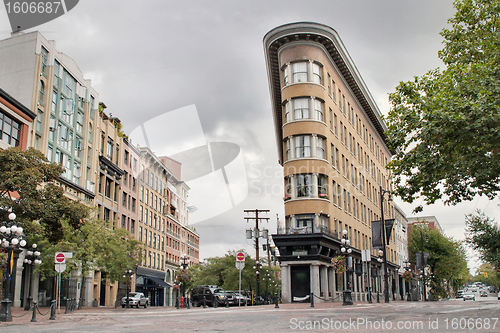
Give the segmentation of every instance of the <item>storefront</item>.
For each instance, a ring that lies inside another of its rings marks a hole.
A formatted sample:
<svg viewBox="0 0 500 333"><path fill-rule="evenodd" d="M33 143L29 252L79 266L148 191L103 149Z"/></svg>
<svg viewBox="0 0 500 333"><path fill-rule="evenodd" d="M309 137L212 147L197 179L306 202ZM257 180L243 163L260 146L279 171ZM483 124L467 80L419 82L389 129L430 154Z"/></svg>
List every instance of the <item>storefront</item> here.
<svg viewBox="0 0 500 333"><path fill-rule="evenodd" d="M168 293L168 288L172 287L171 285L164 281L165 277L165 273L145 268L139 267L137 269L136 284L135 289L137 292L141 292L150 299L150 306L164 306L168 303L165 302L165 294Z"/></svg>

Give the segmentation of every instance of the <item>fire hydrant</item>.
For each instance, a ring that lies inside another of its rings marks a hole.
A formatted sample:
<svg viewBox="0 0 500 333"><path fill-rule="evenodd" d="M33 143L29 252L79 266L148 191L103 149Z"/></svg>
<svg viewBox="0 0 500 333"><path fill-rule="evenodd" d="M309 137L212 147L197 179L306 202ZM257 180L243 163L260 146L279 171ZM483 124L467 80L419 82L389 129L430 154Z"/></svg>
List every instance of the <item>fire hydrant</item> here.
<svg viewBox="0 0 500 333"><path fill-rule="evenodd" d="M181 308L184 308L184 296L181 296L180 301L181 305L180 303Z"/></svg>

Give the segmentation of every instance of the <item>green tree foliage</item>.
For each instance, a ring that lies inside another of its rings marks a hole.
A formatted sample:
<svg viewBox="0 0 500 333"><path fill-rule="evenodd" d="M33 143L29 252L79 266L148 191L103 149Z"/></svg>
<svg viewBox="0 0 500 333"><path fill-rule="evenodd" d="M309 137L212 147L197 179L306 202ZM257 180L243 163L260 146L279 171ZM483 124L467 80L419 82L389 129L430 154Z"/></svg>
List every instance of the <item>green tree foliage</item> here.
<svg viewBox="0 0 500 333"><path fill-rule="evenodd" d="M456 241L443 235L437 229L429 229L427 226L417 225L413 227L408 240L409 251L411 254L412 262L416 264L416 253L422 253L422 234L424 239L423 246L423 252L428 252L429 256L427 264L431 272L430 280L431 292L434 296L445 297L452 294L451 285L456 288L465 282L466 277L468 277L468 272L466 256L466 252L461 242ZM459 277L462 276L462 281Z"/></svg>
<svg viewBox="0 0 500 333"><path fill-rule="evenodd" d="M495 197L500 191L500 49L500 0L457 0L454 4L457 13L448 21L452 28L443 30L441 34L444 38L444 48L438 53L445 66L445 70L435 69L411 81L400 83L389 97L392 106L387 119L388 129L386 133L390 149L397 152L389 167L395 177L395 190L403 200L411 203L421 195L428 205L444 197L446 204L455 204L464 200L470 200L477 194Z"/></svg>
<svg viewBox="0 0 500 333"><path fill-rule="evenodd" d="M495 286L500 286L500 275L498 270L499 269L494 267L489 263L484 263L477 269L475 277L471 280L474 282L482 282L488 284L486 285Z"/></svg>
<svg viewBox="0 0 500 333"><path fill-rule="evenodd" d="M226 290L238 290L239 286L239 272L235 265L236 259L235 254L229 253L222 257L209 258L204 262L190 268L193 274L193 278L189 285L189 288L199 285L216 285ZM260 289L261 293L266 292L266 285L269 293L273 293L277 291L276 283L279 287L282 284L278 278L280 269L275 266L262 266L260 270L261 274ZM242 290L256 290L256 275L254 267L256 261L247 255L245 258L245 266L242 270L241 275L241 286ZM272 281L268 281L271 276ZM269 276L266 275L269 271Z"/></svg>
<svg viewBox="0 0 500 333"><path fill-rule="evenodd" d="M42 152L31 148L24 152L18 148L10 148L6 150L0 150L0 207L11 208L17 216L16 221L24 224L25 233L28 238L42 231L44 238L55 244L63 238L62 221L66 219L73 228L77 228L82 220L88 216L88 209L84 204L65 198L63 189L57 184L57 180L63 171L62 166L55 164L49 164ZM0 220L8 220L8 212L0 209ZM32 221L38 221L42 228L36 228Z"/></svg>
<svg viewBox="0 0 500 333"><path fill-rule="evenodd" d="M489 263L498 269L500 266L500 230L497 224L491 219L478 210L476 213L466 215L466 225L465 234L467 243L472 246L473 249L479 251L480 259L487 263Z"/></svg>
<svg viewBox="0 0 500 333"><path fill-rule="evenodd" d="M139 249L139 242L133 239L128 231L121 229L112 230L108 228L106 222L88 218L90 214L89 207L77 201L72 201L64 195L64 190L58 185L57 181L63 170L61 166L54 163L50 164L41 152L31 148L26 151L22 151L18 148L10 148L6 150L0 150L0 207L12 208L16 216L16 221L21 222L29 245L36 243L42 255L42 266L35 269L42 271L42 278L55 275L54 264L54 253L59 252L73 252L74 256L64 274L69 274L76 269L85 274L94 269L103 270L111 281L122 280L123 272L127 269L132 269L137 260L137 253ZM8 220L8 212L0 209L0 220Z"/></svg>

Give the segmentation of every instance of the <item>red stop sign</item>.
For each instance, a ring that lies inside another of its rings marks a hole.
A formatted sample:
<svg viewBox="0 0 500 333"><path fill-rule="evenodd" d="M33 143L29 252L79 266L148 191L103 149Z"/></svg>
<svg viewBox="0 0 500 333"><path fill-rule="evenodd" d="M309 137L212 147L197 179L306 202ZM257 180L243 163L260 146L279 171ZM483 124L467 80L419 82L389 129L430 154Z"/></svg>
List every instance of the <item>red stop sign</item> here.
<svg viewBox="0 0 500 333"><path fill-rule="evenodd" d="M56 262L59 263L63 263L65 260L65 255L62 253L57 253L55 257Z"/></svg>
<svg viewBox="0 0 500 333"><path fill-rule="evenodd" d="M237 252L236 259L238 261L245 261L245 254L241 252L239 252L238 254Z"/></svg>

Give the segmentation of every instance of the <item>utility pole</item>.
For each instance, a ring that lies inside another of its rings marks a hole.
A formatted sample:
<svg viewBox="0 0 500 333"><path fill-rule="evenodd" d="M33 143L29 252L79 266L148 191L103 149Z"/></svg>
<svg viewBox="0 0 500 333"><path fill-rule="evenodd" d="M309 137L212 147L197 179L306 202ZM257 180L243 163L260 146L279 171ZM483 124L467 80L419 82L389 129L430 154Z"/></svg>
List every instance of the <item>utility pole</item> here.
<svg viewBox="0 0 500 333"><path fill-rule="evenodd" d="M270 210L262 210L257 209L253 210L244 210L244 212L248 214L252 213L254 216L245 217L248 223L251 220L255 220L255 229L253 230L253 234L248 232L252 230L247 230L247 240L253 238L255 243L256 255L256 296L258 297L260 294L260 273L259 268L260 270L259 253L259 237L264 237L267 241L268 235L268 230L263 228L261 236L259 226L259 220L265 220L266 222L270 221L268 217L259 217L259 213L268 213ZM250 234L253 237L248 237Z"/></svg>

